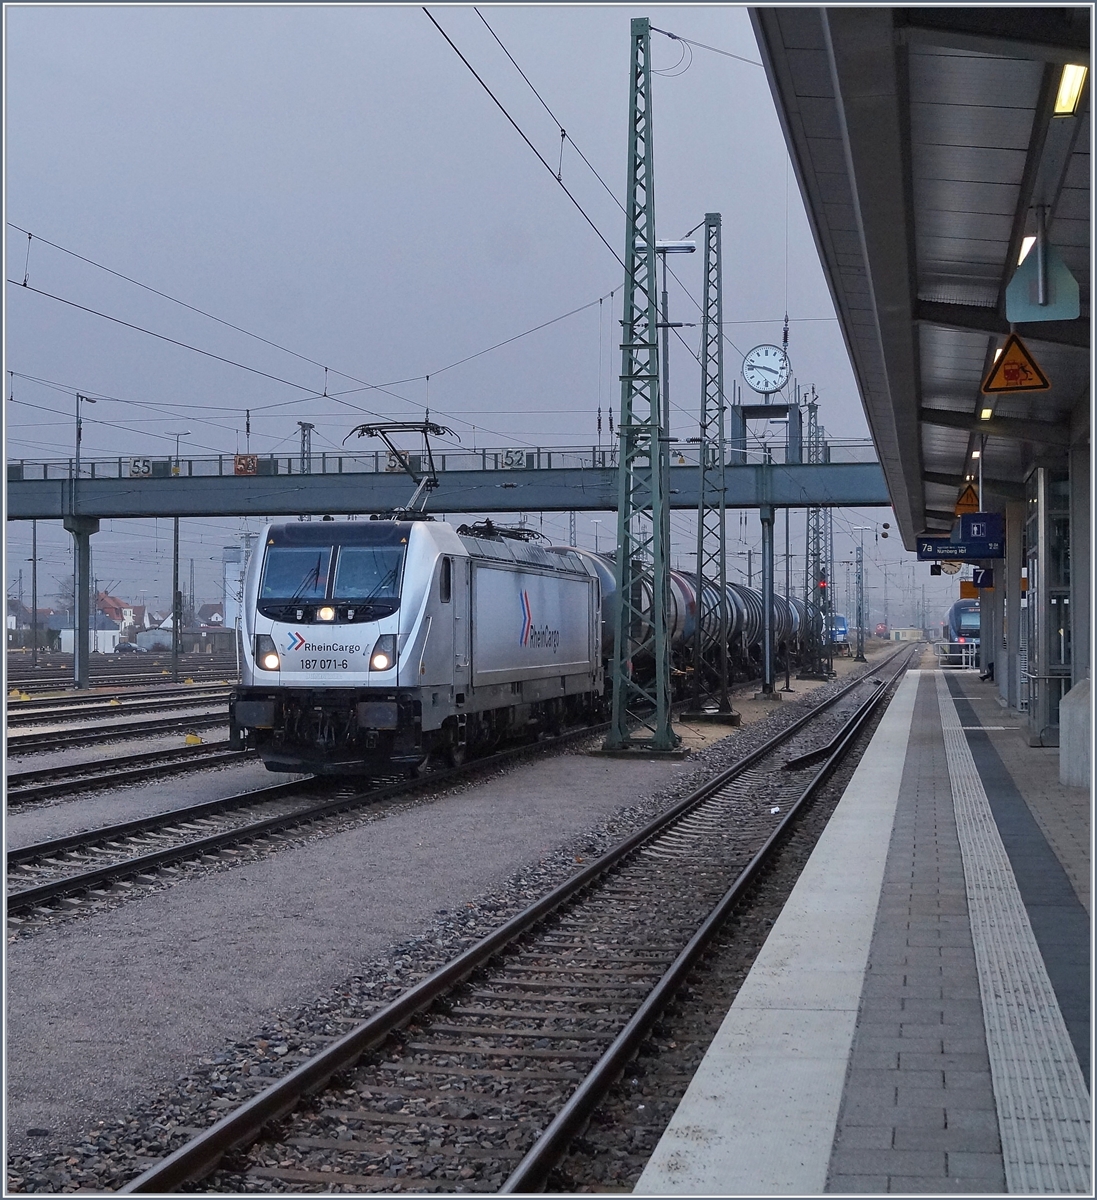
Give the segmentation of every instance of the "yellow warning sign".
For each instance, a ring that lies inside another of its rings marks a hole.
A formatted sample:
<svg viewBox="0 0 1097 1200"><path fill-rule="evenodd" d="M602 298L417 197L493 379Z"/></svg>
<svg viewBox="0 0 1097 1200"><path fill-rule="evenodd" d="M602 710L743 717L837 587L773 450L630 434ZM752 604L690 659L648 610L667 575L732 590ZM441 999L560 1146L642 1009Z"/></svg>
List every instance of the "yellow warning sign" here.
<svg viewBox="0 0 1097 1200"><path fill-rule="evenodd" d="M980 512L978 496L974 487L969 484L961 494L956 504L955 511L955 515L958 517L965 514Z"/></svg>
<svg viewBox="0 0 1097 1200"><path fill-rule="evenodd" d="M962 580L960 583L960 599L979 599L980 594L972 581Z"/></svg>
<svg viewBox="0 0 1097 1200"><path fill-rule="evenodd" d="M1011 333L983 382L981 389L983 394L1007 393L1050 389L1051 384L1028 349L1016 334Z"/></svg>

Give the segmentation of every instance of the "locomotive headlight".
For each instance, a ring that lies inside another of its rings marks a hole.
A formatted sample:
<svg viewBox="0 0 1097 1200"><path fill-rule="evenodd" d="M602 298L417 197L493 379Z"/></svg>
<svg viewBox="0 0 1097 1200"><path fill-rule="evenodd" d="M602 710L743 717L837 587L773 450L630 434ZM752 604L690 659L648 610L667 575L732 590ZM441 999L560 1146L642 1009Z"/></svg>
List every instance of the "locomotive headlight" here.
<svg viewBox="0 0 1097 1200"><path fill-rule="evenodd" d="M255 656L257 665L263 669L273 671L278 670L280 666L280 658L277 652L272 637L265 635L255 635Z"/></svg>
<svg viewBox="0 0 1097 1200"><path fill-rule="evenodd" d="M336 615L334 607L328 606L322 606L317 611L317 616L318 620L327 622L334 621Z"/></svg>
<svg viewBox="0 0 1097 1200"><path fill-rule="evenodd" d="M396 637L393 633L379 636L370 656L370 666L373 671L386 671L392 667L396 658Z"/></svg>

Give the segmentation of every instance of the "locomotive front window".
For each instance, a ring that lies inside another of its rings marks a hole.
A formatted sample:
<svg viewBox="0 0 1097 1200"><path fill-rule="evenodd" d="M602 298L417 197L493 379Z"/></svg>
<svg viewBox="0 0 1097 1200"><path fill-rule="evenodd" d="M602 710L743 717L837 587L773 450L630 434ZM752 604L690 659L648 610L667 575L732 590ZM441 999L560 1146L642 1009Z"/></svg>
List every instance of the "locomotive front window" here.
<svg viewBox="0 0 1097 1200"><path fill-rule="evenodd" d="M980 618L978 610L961 610L959 624L960 632L966 635L973 635L978 634L980 627Z"/></svg>
<svg viewBox="0 0 1097 1200"><path fill-rule="evenodd" d="M405 547L401 545L357 546L340 546L336 567L332 599L338 603L399 601L400 577Z"/></svg>
<svg viewBox="0 0 1097 1200"><path fill-rule="evenodd" d="M260 600L291 601L323 599L327 593L331 547L311 547L307 548L272 546L267 549Z"/></svg>

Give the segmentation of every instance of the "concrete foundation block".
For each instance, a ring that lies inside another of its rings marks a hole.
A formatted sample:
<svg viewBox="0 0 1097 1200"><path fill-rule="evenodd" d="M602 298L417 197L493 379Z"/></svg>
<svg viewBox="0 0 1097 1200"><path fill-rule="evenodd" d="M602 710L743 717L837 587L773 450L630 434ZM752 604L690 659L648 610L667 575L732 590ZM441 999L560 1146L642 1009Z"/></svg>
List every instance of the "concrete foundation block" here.
<svg viewBox="0 0 1097 1200"><path fill-rule="evenodd" d="M1088 676L1070 689L1062 699L1059 710L1060 734L1060 750L1059 763L1060 783L1066 786L1089 788L1091 776L1090 744L1091 740L1091 683Z"/></svg>

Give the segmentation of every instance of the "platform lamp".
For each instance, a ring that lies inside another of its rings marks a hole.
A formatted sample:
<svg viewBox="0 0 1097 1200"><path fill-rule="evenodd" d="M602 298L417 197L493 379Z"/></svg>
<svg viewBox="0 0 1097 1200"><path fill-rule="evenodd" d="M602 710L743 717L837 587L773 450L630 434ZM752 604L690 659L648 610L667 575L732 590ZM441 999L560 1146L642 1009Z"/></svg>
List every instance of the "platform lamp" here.
<svg viewBox="0 0 1097 1200"><path fill-rule="evenodd" d="M178 569L179 565L179 519L177 515L173 520L173 572L172 595L172 682L178 682L179 674L179 657L181 649L181 635L180 626L182 607L179 591ZM190 431L181 431L177 432L168 432L168 436L172 436L176 439L173 475L179 474L179 442L182 436L190 436Z"/></svg>
<svg viewBox="0 0 1097 1200"><path fill-rule="evenodd" d="M175 453L173 461L172 474L176 475L180 474L180 439L184 436L191 436L191 431L182 431L180 432L168 432L167 436L175 438Z"/></svg>
<svg viewBox="0 0 1097 1200"><path fill-rule="evenodd" d="M74 481L79 478L82 437L82 420L80 407L81 403L97 403L94 398L80 394L76 394L75 462L74 467ZM74 503L74 516L75 514L75 501ZM74 495L75 493L75 481L74 483Z"/></svg>
<svg viewBox="0 0 1097 1200"><path fill-rule="evenodd" d="M865 613L864 597L865 587L864 583L863 532L868 531L872 532L874 527L852 527L853 531L860 532L859 544L856 549L857 614L857 653L854 661L865 662L864 647L864 635Z"/></svg>

